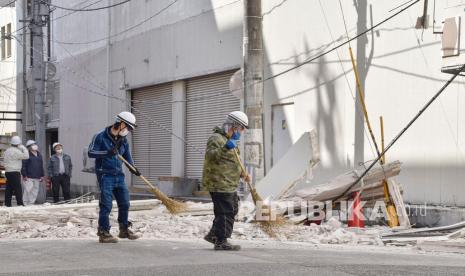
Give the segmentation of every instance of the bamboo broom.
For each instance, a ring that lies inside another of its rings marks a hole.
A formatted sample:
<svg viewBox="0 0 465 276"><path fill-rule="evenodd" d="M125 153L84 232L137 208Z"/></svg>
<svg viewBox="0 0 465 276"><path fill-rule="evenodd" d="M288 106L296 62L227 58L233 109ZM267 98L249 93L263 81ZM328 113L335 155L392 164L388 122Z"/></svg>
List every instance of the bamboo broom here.
<svg viewBox="0 0 465 276"><path fill-rule="evenodd" d="M281 215L277 215L275 220L271 220L271 207L266 205L262 205L262 209L268 209L270 212L270 220L263 221L259 221L259 224L263 231L269 235L271 237L276 237L275 229L277 226L281 226L284 225L284 219ZM263 202L263 200L256 190L251 184L251 183L246 181L247 184L250 190L255 206L257 206L257 202ZM237 159L241 167L242 172L246 176L248 175L244 166L237 151L237 149L234 149L234 152Z"/></svg>
<svg viewBox="0 0 465 276"><path fill-rule="evenodd" d="M174 200L170 198L161 191L156 187L150 183L150 181L146 179L143 175L138 176L150 187L153 193L166 207L170 213L175 214L183 212L187 210L187 206L185 203ZM123 162L129 167L134 170L135 170L134 166L133 166L126 160L120 155L118 153L118 158Z"/></svg>

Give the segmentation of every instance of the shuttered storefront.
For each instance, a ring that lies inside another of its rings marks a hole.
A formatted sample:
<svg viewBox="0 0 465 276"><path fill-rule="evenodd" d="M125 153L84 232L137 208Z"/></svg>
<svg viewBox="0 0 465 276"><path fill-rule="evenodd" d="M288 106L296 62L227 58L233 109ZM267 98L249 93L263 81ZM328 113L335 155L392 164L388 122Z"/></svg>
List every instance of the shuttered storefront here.
<svg viewBox="0 0 465 276"><path fill-rule="evenodd" d="M132 135L133 143L133 156L135 163L139 169L149 180L156 181L159 176L171 176L171 135L167 130L171 131L172 125L172 89L172 84L168 83L160 85L138 89L132 91L133 109L137 119L138 126ZM143 183L139 178L133 177L133 183L137 185L142 185ZM161 104L150 103L150 101L165 102Z"/></svg>
<svg viewBox="0 0 465 276"><path fill-rule="evenodd" d="M187 100L186 109L186 139L188 143L186 146L186 152L185 173L187 178L201 178L204 158L204 154L206 143L212 133L212 129L216 126L221 126L227 114L236 110L240 110L240 100L233 96L229 91L229 82L232 75L235 71L228 71L230 72L221 73L187 80L186 87L186 96ZM199 97L206 97L201 100L194 100ZM220 95L217 93L225 93Z"/></svg>

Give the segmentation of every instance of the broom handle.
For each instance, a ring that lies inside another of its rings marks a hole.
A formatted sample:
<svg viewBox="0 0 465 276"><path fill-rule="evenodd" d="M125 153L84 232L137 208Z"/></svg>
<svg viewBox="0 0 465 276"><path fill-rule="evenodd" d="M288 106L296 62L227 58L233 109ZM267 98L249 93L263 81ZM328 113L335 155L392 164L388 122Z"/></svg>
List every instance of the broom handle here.
<svg viewBox="0 0 465 276"><path fill-rule="evenodd" d="M237 159L241 167L241 168L242 171L247 178L248 174L249 173L247 173L244 165L243 164L237 151L237 149L234 149L234 152ZM251 183L250 183L246 181L250 190L254 189L255 188L251 186Z"/></svg>
<svg viewBox="0 0 465 276"><path fill-rule="evenodd" d="M123 162L129 167L134 170L135 170L135 167L132 165L119 154L117 155L119 159ZM143 175L139 175L140 178L148 185L153 189L156 189L156 187L155 187L151 184L149 180L146 179Z"/></svg>
<svg viewBox="0 0 465 276"><path fill-rule="evenodd" d="M234 152L237 159L240 165L242 171L246 176L247 174L246 170L243 164L237 151L237 149L234 149Z"/></svg>

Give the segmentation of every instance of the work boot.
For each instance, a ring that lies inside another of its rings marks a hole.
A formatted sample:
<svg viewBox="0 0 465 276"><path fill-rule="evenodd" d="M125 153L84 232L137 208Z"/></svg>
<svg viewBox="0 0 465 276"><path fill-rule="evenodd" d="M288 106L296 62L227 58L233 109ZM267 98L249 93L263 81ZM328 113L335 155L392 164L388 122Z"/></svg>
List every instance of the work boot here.
<svg viewBox="0 0 465 276"><path fill-rule="evenodd" d="M135 234L128 228L132 226L132 223L130 222L126 225L120 223L119 226L119 233L118 237L121 238L128 238L126 239L134 240L140 238L140 236Z"/></svg>
<svg viewBox="0 0 465 276"><path fill-rule="evenodd" d="M213 244L215 244L217 240L217 237L213 234L215 233L209 232L205 237L204 235L204 240Z"/></svg>
<svg viewBox="0 0 465 276"><path fill-rule="evenodd" d="M102 243L117 243L118 241L118 239L117 238L112 236L109 232L110 231L99 229L97 234L99 237L99 242Z"/></svg>
<svg viewBox="0 0 465 276"><path fill-rule="evenodd" d="M222 241L224 242L218 241L216 242L214 248L214 250L223 250L234 251L238 251L242 248L238 245L234 245L230 244L227 240Z"/></svg>

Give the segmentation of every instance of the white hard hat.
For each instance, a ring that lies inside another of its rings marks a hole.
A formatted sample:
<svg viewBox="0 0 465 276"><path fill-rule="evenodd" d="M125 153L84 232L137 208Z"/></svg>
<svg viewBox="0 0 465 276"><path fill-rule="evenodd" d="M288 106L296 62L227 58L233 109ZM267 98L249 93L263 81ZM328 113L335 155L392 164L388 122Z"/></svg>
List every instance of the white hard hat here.
<svg viewBox="0 0 465 276"><path fill-rule="evenodd" d="M26 147L28 147L34 144L36 144L36 141L32 140L28 140L26 143Z"/></svg>
<svg viewBox="0 0 465 276"><path fill-rule="evenodd" d="M10 143L13 145L20 145L21 143L21 138L18 136L13 136L11 139Z"/></svg>
<svg viewBox="0 0 465 276"><path fill-rule="evenodd" d="M64 145L60 144L62 143L57 142L53 143L52 148L55 149L55 147L59 145L62 146Z"/></svg>
<svg viewBox="0 0 465 276"><path fill-rule="evenodd" d="M116 122L123 122L131 128L133 129L137 127L136 123L136 119L135 115L130 112L126 111L123 111L116 116Z"/></svg>
<svg viewBox="0 0 465 276"><path fill-rule="evenodd" d="M234 111L227 115L227 119L238 124L239 124L245 128L248 128L248 116L244 113L240 111Z"/></svg>

